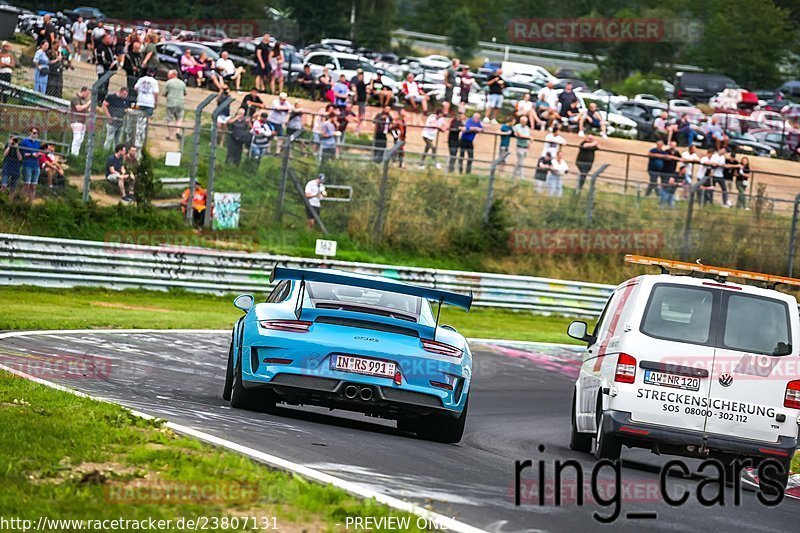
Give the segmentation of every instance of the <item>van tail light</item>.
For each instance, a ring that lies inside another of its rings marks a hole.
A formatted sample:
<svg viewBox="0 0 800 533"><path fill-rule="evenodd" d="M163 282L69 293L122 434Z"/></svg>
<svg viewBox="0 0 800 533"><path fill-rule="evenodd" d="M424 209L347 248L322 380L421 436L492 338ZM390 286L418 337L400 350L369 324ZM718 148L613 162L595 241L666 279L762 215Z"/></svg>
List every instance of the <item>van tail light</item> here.
<svg viewBox="0 0 800 533"><path fill-rule="evenodd" d="M442 342L425 339L421 339L422 346L427 351L433 353L455 357L462 357L463 353L461 349Z"/></svg>
<svg viewBox="0 0 800 533"><path fill-rule="evenodd" d="M261 326L266 329L303 333L308 332L310 327L313 323L312 322L295 320L264 320L259 322Z"/></svg>
<svg viewBox="0 0 800 533"><path fill-rule="evenodd" d="M788 383L786 388L784 402L784 407L789 408L796 409L800 409L800 380L793 380Z"/></svg>
<svg viewBox="0 0 800 533"><path fill-rule="evenodd" d="M636 365L636 359L628 354L620 353L617 363L615 373L614 381L622 383L633 383L635 379Z"/></svg>

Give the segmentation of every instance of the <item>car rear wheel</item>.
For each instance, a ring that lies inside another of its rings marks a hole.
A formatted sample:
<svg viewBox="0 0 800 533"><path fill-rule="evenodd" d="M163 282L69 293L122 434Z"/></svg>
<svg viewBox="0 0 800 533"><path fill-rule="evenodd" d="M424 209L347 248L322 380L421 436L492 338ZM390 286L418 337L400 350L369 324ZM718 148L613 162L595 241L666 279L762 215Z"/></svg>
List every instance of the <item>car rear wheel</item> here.
<svg viewBox="0 0 800 533"><path fill-rule="evenodd" d="M239 363L235 369L230 399L230 403L233 408L268 412L272 411L275 407L277 400L275 393L271 390L248 390L244 388L242 377L242 360L240 355Z"/></svg>
<svg viewBox="0 0 800 533"><path fill-rule="evenodd" d="M461 414L456 418L446 414L438 415L429 415L419 420L417 424L417 433L421 438L435 442L446 443L459 443L463 436L467 416L468 404L468 399Z"/></svg>
<svg viewBox="0 0 800 533"><path fill-rule="evenodd" d="M601 460L601 459L618 460L621 454L621 443L619 439L609 435L604 431L603 426L604 415L601 411L598 417L597 427L595 454L596 459Z"/></svg>
<svg viewBox="0 0 800 533"><path fill-rule="evenodd" d="M758 473L759 483L759 489L764 493L770 495L776 495L784 491L787 486L790 468L790 461L779 461L782 466L773 465L765 466L763 470L759 469Z"/></svg>
<svg viewBox="0 0 800 533"><path fill-rule="evenodd" d="M592 439L592 435L578 432L576 425L576 403L575 392L573 395L571 419L571 430L569 446L571 450L587 453L591 453Z"/></svg>
<svg viewBox="0 0 800 533"><path fill-rule="evenodd" d="M232 389L234 376L233 375L233 343L231 342L228 355L226 367L225 385L223 391L222 398L227 401L230 401L231 397L231 393Z"/></svg>

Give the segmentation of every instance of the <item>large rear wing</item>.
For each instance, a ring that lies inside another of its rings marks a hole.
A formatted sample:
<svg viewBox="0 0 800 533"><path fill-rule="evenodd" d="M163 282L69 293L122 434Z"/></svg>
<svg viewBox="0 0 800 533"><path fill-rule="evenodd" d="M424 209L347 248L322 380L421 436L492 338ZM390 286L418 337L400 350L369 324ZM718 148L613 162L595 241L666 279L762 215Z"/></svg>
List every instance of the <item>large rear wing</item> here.
<svg viewBox="0 0 800 533"><path fill-rule="evenodd" d="M453 305L469 311L473 299L472 290L468 295L410 284L391 280L372 277L364 277L338 272L334 270L328 271L317 269L309 270L286 267L275 265L270 276L270 281L283 280L312 281L365 288L415 296L438 302Z"/></svg>

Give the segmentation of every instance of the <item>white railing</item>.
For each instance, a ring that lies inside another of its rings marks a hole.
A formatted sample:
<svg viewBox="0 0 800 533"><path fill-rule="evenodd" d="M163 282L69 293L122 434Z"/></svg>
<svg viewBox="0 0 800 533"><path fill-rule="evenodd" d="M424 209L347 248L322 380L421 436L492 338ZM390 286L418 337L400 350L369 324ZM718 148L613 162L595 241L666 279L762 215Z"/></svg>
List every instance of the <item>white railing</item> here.
<svg viewBox="0 0 800 533"><path fill-rule="evenodd" d="M108 242L72 240L0 233L0 285L29 285L47 287L97 286L114 289L141 288L164 290L175 288L211 293L262 292L269 290L269 274L276 263L307 268L324 265L369 274L375 274L457 292L473 292L475 306L528 310L535 312L587 316L598 316L614 286L545 278L349 262L179 246L146 246Z"/></svg>

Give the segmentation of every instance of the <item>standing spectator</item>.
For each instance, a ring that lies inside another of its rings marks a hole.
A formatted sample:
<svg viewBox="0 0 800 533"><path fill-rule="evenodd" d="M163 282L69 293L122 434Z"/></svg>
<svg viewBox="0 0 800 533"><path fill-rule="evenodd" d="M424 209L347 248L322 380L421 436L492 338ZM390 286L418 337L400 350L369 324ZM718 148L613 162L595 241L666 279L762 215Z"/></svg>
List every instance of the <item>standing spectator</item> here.
<svg viewBox="0 0 800 533"><path fill-rule="evenodd" d="M42 19L42 24L38 27L36 44L37 48L41 47L42 43L47 43L51 46L56 42L57 36L55 26L52 22L52 16L49 14L45 14Z"/></svg>
<svg viewBox="0 0 800 533"><path fill-rule="evenodd" d="M227 125L230 118L231 106L231 102L228 102L219 113L217 117L217 130L218 134L217 141L218 145L222 146L227 135ZM217 109L225 102L231 98L229 87L225 84L223 84L215 100Z"/></svg>
<svg viewBox="0 0 800 533"><path fill-rule="evenodd" d="M735 171L735 183L738 194L737 198L736 209L742 209L749 210L747 194L747 188L749 184L749 180L751 176L751 172L749 158L745 156L741 160L739 168Z"/></svg>
<svg viewBox="0 0 800 533"><path fill-rule="evenodd" d="M247 116L251 116L265 107L263 101L258 94L257 87L251 87L249 94L245 95L239 107L244 110Z"/></svg>
<svg viewBox="0 0 800 533"><path fill-rule="evenodd" d="M71 29L73 42L73 52L77 62L81 62L83 50L85 48L87 35L87 24L80 15L72 25Z"/></svg>
<svg viewBox="0 0 800 533"><path fill-rule="evenodd" d="M338 138L338 144L341 145L345 143L345 138L348 126L352 123L358 123L358 119L354 111L350 102L347 102L344 107L340 109L338 119L338 130L340 134Z"/></svg>
<svg viewBox="0 0 800 533"><path fill-rule="evenodd" d="M340 74L339 79L333 88L334 101L334 105L339 108L344 108L347 102L350 93L350 89L344 74Z"/></svg>
<svg viewBox="0 0 800 533"><path fill-rule="evenodd" d="M87 59L89 63L94 63L94 52L93 29L97 26L97 22L95 18L91 17L87 22L87 37L86 46L88 58Z"/></svg>
<svg viewBox="0 0 800 533"><path fill-rule="evenodd" d="M11 83L14 68L16 67L16 60L14 55L12 52L10 43L6 41L3 41L0 47L0 81ZM3 96L5 102L5 95L4 97Z"/></svg>
<svg viewBox="0 0 800 533"><path fill-rule="evenodd" d="M499 146L498 157L501 157L505 154L509 154L510 150L510 145L511 139L514 133L514 126L515 120L513 116L507 118L506 122L499 129L500 142ZM500 163L500 168L504 169L508 155L506 155Z"/></svg>
<svg viewBox="0 0 800 533"><path fill-rule="evenodd" d="M529 144L532 138L527 116L521 116L518 123L513 127L513 132L516 139L516 153L517 159L515 167L512 174L512 179L520 178L524 180L524 171L523 167L528 150Z"/></svg>
<svg viewBox="0 0 800 533"><path fill-rule="evenodd" d="M677 149L677 142L672 139L664 152L664 156L662 168L662 185L669 176L675 177L677 165L681 159L679 151Z"/></svg>
<svg viewBox="0 0 800 533"><path fill-rule="evenodd" d="M353 91L354 101L358 110L358 122L356 128L356 133L359 133L361 125L365 118L366 114L366 107L368 95L368 85L365 80L363 70L359 68L357 71L356 76L351 80L350 84Z"/></svg>
<svg viewBox="0 0 800 533"><path fill-rule="evenodd" d="M270 69L271 67L270 82L271 91L274 95L276 91L275 84L277 79L278 85L278 92L283 92L284 86L283 64L285 59L280 42L276 42L273 49L272 55L270 59Z"/></svg>
<svg viewBox="0 0 800 533"><path fill-rule="evenodd" d="M159 88L157 80L148 74L139 79L136 84L135 88L137 95L137 106L144 114L148 118L152 116L157 105L157 100L159 92Z"/></svg>
<svg viewBox="0 0 800 533"><path fill-rule="evenodd" d="M252 138L250 152L250 156L256 159L257 163L261 158L266 152L267 147L270 143L272 137L276 134L269 123L266 112L257 113L257 118L254 122L251 130Z"/></svg>
<svg viewBox="0 0 800 533"><path fill-rule="evenodd" d="M559 150L550 165L550 169L547 176L546 183L548 197L549 196L561 197L563 194L563 178L569 171L569 167L566 161L563 157L563 152Z"/></svg>
<svg viewBox="0 0 800 533"><path fill-rule="evenodd" d="M336 154L336 148L337 144L336 139L339 134L334 123L335 111L331 110L325 117L320 127L319 141L320 145L320 159L322 163L333 160ZM385 145L385 136L384 138L384 147Z"/></svg>
<svg viewBox="0 0 800 533"><path fill-rule="evenodd" d="M286 133L287 137L293 139L299 137L303 130L303 119L305 111L300 100L297 100L289 114Z"/></svg>
<svg viewBox="0 0 800 533"><path fill-rule="evenodd" d="M436 111L430 114L427 118L421 134L425 145L422 157L420 163L420 168L425 168L425 161L429 152L431 153L435 161L436 159L436 142L439 131L444 131L445 125L441 110L437 109ZM436 161L435 165L437 169L441 168L440 162Z"/></svg>
<svg viewBox="0 0 800 533"><path fill-rule="evenodd" d="M681 155L681 162L682 168L686 167L682 174L682 179L679 184L682 188L683 198L688 199L691 192L692 186L694 179L695 171L699 166L700 158L694 145L690 144L687 148Z"/></svg>
<svg viewBox="0 0 800 533"><path fill-rule="evenodd" d="M131 98L136 98L135 89L135 85L142 73L142 63L141 44L137 41L131 44L123 59L122 67L126 74L126 83L129 94Z"/></svg>
<svg viewBox="0 0 800 533"><path fill-rule="evenodd" d="M645 193L645 197L658 190L658 184L659 178L663 171L664 157L665 152L662 139L658 139L654 148L649 149L648 164L648 168L649 182Z"/></svg>
<svg viewBox="0 0 800 533"><path fill-rule="evenodd" d="M262 36L261 41L256 45L255 54L255 60L256 64L254 68L255 82L255 86L258 91L265 91L267 86L267 82L270 78L270 59L272 58L273 50L270 44L270 35L267 33Z"/></svg>
<svg viewBox="0 0 800 533"><path fill-rule="evenodd" d="M454 171L460 143L460 135L463 129L466 118L463 112L455 113L448 127L448 147L449 151L448 168L448 172L453 173Z"/></svg>
<svg viewBox="0 0 800 533"><path fill-rule="evenodd" d="M585 135L584 130L586 122L594 129L599 129L603 138L606 138L606 121L598 109L596 102L590 102L586 111L579 120L579 136L582 137Z"/></svg>
<svg viewBox="0 0 800 533"><path fill-rule="evenodd" d="M390 106L385 106L381 112L380 112L374 117L373 122L375 127L374 132L374 141L373 162L378 163L382 162L387 143L387 134L392 123L391 108Z"/></svg>
<svg viewBox="0 0 800 533"><path fill-rule="evenodd" d="M91 105L90 94L90 89L85 86L80 88L70 100L71 128L73 134L70 152L72 156L79 156L86 129L86 121L87 113Z"/></svg>
<svg viewBox="0 0 800 533"><path fill-rule="evenodd" d="M143 73L145 73L150 76L155 76L160 66L160 60L158 56L156 45L157 41L156 35L152 33L148 33L145 38L145 45L141 51L142 57L140 65Z"/></svg>
<svg viewBox="0 0 800 533"><path fill-rule="evenodd" d="M725 182L727 190L732 191L735 185L734 182L739 170L741 166L736 158L735 153L729 149L725 152L725 167L723 173L723 178ZM732 206L731 202L726 202L730 208Z"/></svg>
<svg viewBox="0 0 800 533"><path fill-rule="evenodd" d="M464 169L463 167L465 152L468 156L466 170L467 174L471 173L474 156L474 140L476 135L483 130L479 113L474 113L472 117L465 122L459 145L460 150L459 157L459 173L463 173Z"/></svg>
<svg viewBox="0 0 800 533"><path fill-rule="evenodd" d="M536 171L534 176L535 184L535 191L541 194L544 190L544 186L552 166L553 158L550 152L543 152L537 163Z"/></svg>
<svg viewBox="0 0 800 533"><path fill-rule="evenodd" d="M299 76L297 80L302 89L308 92L309 98L313 101L322 98L317 96L317 92L319 87L311 71L310 65L306 64L304 67L303 72Z"/></svg>
<svg viewBox="0 0 800 533"><path fill-rule="evenodd" d="M288 119L289 113L292 109L292 105L287 99L287 93L281 92L278 98L274 99L272 103L272 107L267 118L268 124L274 134L281 137L284 135L284 128Z"/></svg>
<svg viewBox="0 0 800 533"><path fill-rule="evenodd" d="M185 108L185 97L187 93L187 88L185 82L178 77L176 70L172 69L168 73L168 79L164 87L164 93L166 101L166 120L168 127L168 132L167 139L171 140L173 136L179 139L182 137L181 129Z"/></svg>
<svg viewBox="0 0 800 533"><path fill-rule="evenodd" d="M405 100L411 104L413 110L417 111L419 103L421 106L423 113L427 113L429 96L425 93L414 79L413 75L410 72L402 84L402 90Z"/></svg>
<svg viewBox="0 0 800 533"><path fill-rule="evenodd" d="M451 64L444 72L444 78L445 90L444 99L442 103L442 111L445 116L449 115L453 97L454 90L456 83L456 76L460 63L460 59L454 58Z"/></svg>
<svg viewBox="0 0 800 533"><path fill-rule="evenodd" d="M557 123L553 125L552 131L545 136L542 153L542 157L546 153L550 154L551 158L555 159L555 155L559 152L566 143L564 137L560 135L560 125Z"/></svg>
<svg viewBox="0 0 800 533"><path fill-rule="evenodd" d="M307 229L311 230L314 229L316 220L320 216L321 208L321 199L326 196L326 192L324 184L326 177L324 173L319 173L315 178L307 182L304 191L305 196L307 200Z"/></svg>
<svg viewBox="0 0 800 533"><path fill-rule="evenodd" d="M715 151L713 148L709 148L704 156L699 159L698 170L696 176L697 187L696 192L696 200L700 202L702 205L713 202L713 188L710 183L711 169L710 163Z"/></svg>
<svg viewBox="0 0 800 533"><path fill-rule="evenodd" d="M469 95L475 82L474 78L469 71L469 67L465 65L462 67L460 79L460 101L458 109L459 113L464 113L469 100Z"/></svg>
<svg viewBox="0 0 800 533"><path fill-rule="evenodd" d="M241 78L245 68L240 66L238 68L229 57L228 51L224 50L220 53L220 57L216 62L216 68L223 81L227 83L235 82L235 90L239 93L241 85Z"/></svg>
<svg viewBox="0 0 800 533"><path fill-rule="evenodd" d="M726 147L721 147L709 158L709 165L711 166L712 184L711 203L713 203L713 190L718 184L722 191L722 206L727 208L731 207L728 197L728 192L725 178L724 178L726 162Z"/></svg>
<svg viewBox="0 0 800 533"><path fill-rule="evenodd" d="M23 187L23 196L31 202L35 199L35 194L40 174L39 158L41 147L40 141L38 139L39 131L37 127L32 127L27 138L23 139L19 144L19 149L22 155L22 175L24 184Z"/></svg>
<svg viewBox="0 0 800 533"><path fill-rule="evenodd" d="M675 202L675 192L678 186L676 174L664 172L661 177L661 183L659 191L659 203L660 207L674 208ZM687 170L685 166L681 166L681 173L684 174Z"/></svg>
<svg viewBox="0 0 800 533"><path fill-rule="evenodd" d="M96 69L98 80L104 76L108 71L117 69L117 59L112 46L112 39L110 35L105 33L100 42L96 41L94 53L95 57ZM108 80L98 88L98 102L102 102L105 98L108 92Z"/></svg>
<svg viewBox="0 0 800 533"><path fill-rule="evenodd" d="M394 146L398 146L394 154L393 159L398 161L398 167L402 168L404 160L404 156L405 152L404 145L399 143L405 143L407 130L406 123L406 113L404 109L400 109L391 126L390 131L394 139Z"/></svg>
<svg viewBox="0 0 800 533"><path fill-rule="evenodd" d="M93 46L95 62L96 62L96 52L97 48L102 42L106 36L107 32L103 21L97 21L91 29L91 38Z"/></svg>
<svg viewBox="0 0 800 533"><path fill-rule="evenodd" d="M44 39L39 46L33 58L34 72L34 90L42 94L46 94L49 72L49 66L50 60L47 52L49 51L50 45L48 41Z"/></svg>
<svg viewBox="0 0 800 533"><path fill-rule="evenodd" d="M125 146L121 144L116 146L115 151L107 158L106 165L106 177L107 181L117 184L120 192L120 197L123 202L129 203L133 201L134 176L128 173L124 164L125 151ZM129 186L126 193L126 183L131 182Z"/></svg>
<svg viewBox="0 0 800 533"><path fill-rule="evenodd" d="M244 146L250 144L252 137L250 132L251 128L250 122L245 110L244 106L239 108L234 116L229 118L226 124L226 128L228 133L228 137L226 163L239 166Z"/></svg>
<svg viewBox="0 0 800 533"><path fill-rule="evenodd" d="M106 137L104 143L104 149L108 150L122 142L124 121L125 114L129 106L129 93L127 87L123 86L114 93L108 95L102 105L102 109L108 120L106 127Z"/></svg>
<svg viewBox="0 0 800 533"><path fill-rule="evenodd" d="M503 90L505 86L505 82L502 77L502 69L497 69L487 81L488 90L487 103L487 113L484 119L485 123L490 121L494 124L498 123L497 122L496 118L502 106L503 100Z"/></svg>
<svg viewBox="0 0 800 533"><path fill-rule="evenodd" d="M576 193L580 191L584 185L587 176L591 170L594 162L595 154L599 147L599 143L595 137L590 134L580 143L578 154L575 162L579 172L578 184Z"/></svg>
<svg viewBox="0 0 800 533"><path fill-rule="evenodd" d="M46 95L58 98L62 98L63 94L63 72L65 67L64 63L64 59L57 45L53 45L48 52L48 56L50 60L49 67L49 72L46 90Z"/></svg>
<svg viewBox="0 0 800 533"><path fill-rule="evenodd" d="M2 179L0 183L0 191L6 192L10 190L10 198L16 197L16 189L18 188L21 168L23 158L20 150L18 137L11 135L3 150L2 173L1 171Z"/></svg>
<svg viewBox="0 0 800 533"><path fill-rule="evenodd" d="M562 117L566 115L567 110L569 110L573 103L578 101L577 97L573 91L572 83L568 82L565 86L564 90L557 96L557 100L559 105L559 113Z"/></svg>

